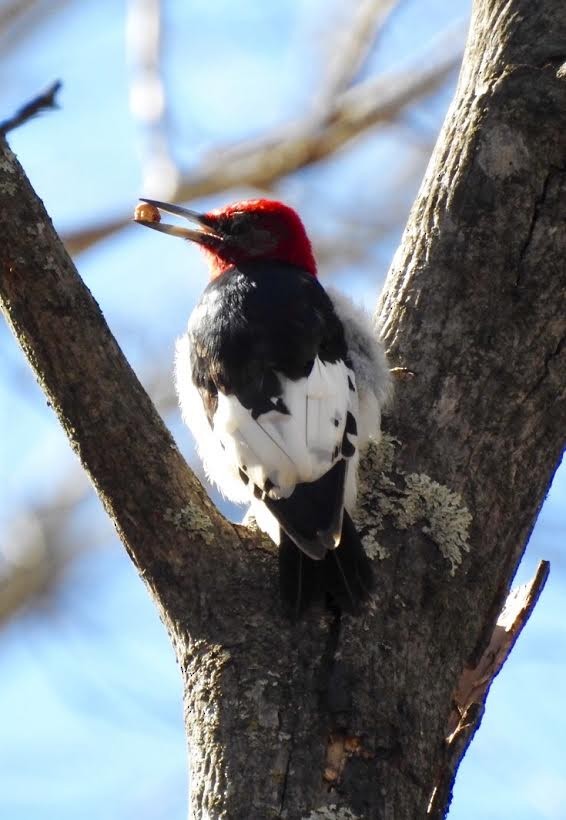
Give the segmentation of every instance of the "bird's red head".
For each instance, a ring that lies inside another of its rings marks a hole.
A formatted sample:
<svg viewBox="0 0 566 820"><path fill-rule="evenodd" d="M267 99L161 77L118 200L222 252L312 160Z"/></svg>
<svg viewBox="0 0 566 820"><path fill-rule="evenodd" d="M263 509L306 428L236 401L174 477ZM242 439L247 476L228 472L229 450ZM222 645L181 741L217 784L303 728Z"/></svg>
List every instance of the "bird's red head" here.
<svg viewBox="0 0 566 820"><path fill-rule="evenodd" d="M300 218L294 210L278 201L263 199L253 199L240 201L204 214L199 214L180 207L150 200L141 200L149 205L186 218L197 225L193 228L183 228L154 221L137 220L150 227L197 242L207 256L213 279L231 267L253 260L278 261L294 265L316 276L316 266L310 241Z"/></svg>
<svg viewBox="0 0 566 820"><path fill-rule="evenodd" d="M316 266L310 241L300 218L293 209L278 201L263 199L253 199L240 201L212 211L205 215L206 222L222 237L218 246L203 245L210 262L212 275L216 276L233 265L255 259L262 259L283 262L294 265L316 275Z"/></svg>

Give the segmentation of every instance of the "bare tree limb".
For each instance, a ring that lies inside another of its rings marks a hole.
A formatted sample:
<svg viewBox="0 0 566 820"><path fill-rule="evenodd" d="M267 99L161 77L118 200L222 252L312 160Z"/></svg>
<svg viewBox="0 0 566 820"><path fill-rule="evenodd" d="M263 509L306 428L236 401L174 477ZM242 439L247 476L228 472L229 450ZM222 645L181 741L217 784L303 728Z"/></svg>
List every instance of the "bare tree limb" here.
<svg viewBox="0 0 566 820"><path fill-rule="evenodd" d="M4 136L9 132L22 125L39 114L47 110L58 108L56 97L62 86L61 80L58 80L53 83L43 92L35 97L19 109L12 117L0 122L0 134Z"/></svg>
<svg viewBox="0 0 566 820"><path fill-rule="evenodd" d="M449 746L463 730L466 723L466 714L473 705L485 702L489 689L495 678L499 673L533 610L547 581L550 569L549 561L541 561L532 580L512 590L509 594L495 625L491 638L477 665L473 668L464 668L455 693L453 711L449 722L447 742Z"/></svg>
<svg viewBox="0 0 566 820"><path fill-rule="evenodd" d="M509 594L493 630L489 643L475 668L465 667L462 673L455 692L446 741L445 758L431 797L427 814L432 818L443 818L458 767L483 717L487 697L494 679L498 675L532 613L548 578L550 567L548 561L541 561L532 580L512 590Z"/></svg>

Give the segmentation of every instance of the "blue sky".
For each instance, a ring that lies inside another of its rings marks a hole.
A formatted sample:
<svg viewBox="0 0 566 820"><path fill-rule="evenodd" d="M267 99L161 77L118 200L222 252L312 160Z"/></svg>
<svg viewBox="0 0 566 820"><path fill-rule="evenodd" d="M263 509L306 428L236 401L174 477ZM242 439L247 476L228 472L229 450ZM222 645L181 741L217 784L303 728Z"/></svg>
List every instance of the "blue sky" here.
<svg viewBox="0 0 566 820"><path fill-rule="evenodd" d="M47 503L65 480L85 496L68 525L69 550L90 542L63 575L55 591L0 631L0 816L15 820L182 818L186 815L186 747L183 733L180 682L170 645L144 590L86 482L20 352L2 324L0 371L0 531L4 539L0 564L23 547L21 534L34 527L33 509ZM62 78L61 111L38 118L13 134L11 143L62 234L110 215L128 214L139 195L158 195L141 187L138 126L128 110L128 68L124 53L124 5L108 0L54 4L36 32L19 41L0 42L0 116L5 116L55 78ZM170 126L176 161L184 168L194 167L206 149L260 133L310 111L330 52L329 36L347 16L346 5L318 0L291 0L287 3L165 1L165 75L170 95ZM556 820L566 818L565 719L562 703L566 682L566 625L562 615L565 591L566 469L559 470L518 573L519 582L531 577L540 557L552 560L552 576L531 620L490 694L486 716L461 770L450 815L453 820ZM332 237L358 200L366 207L360 221L377 226L394 205L400 215L360 263L340 270L336 282L369 305L375 302L379 278L385 274L452 90L449 86L387 128L323 163L283 182L278 192L300 208L307 224L317 236ZM78 256L76 264L140 377L151 390L155 371L170 379L173 345L205 280L199 253L176 242L157 241L152 233L133 225ZM404 63L445 27L468 14L468 3L415 0L400 3L365 70L366 75ZM166 416L183 450L192 458L189 436L173 409ZM378 183L368 190L368 162ZM222 203L222 197L195 206Z"/></svg>

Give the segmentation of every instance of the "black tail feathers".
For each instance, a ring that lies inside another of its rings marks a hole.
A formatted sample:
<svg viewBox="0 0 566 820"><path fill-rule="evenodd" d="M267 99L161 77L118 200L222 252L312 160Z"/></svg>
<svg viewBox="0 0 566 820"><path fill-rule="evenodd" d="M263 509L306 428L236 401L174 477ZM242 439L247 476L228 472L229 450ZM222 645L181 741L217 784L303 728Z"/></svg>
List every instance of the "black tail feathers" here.
<svg viewBox="0 0 566 820"><path fill-rule="evenodd" d="M293 618L298 618L311 602L318 597L318 572L321 562L308 557L304 552L300 550L285 532L281 530L281 538L279 550L279 580L281 601L286 614Z"/></svg>
<svg viewBox="0 0 566 820"><path fill-rule="evenodd" d="M348 513L344 511L341 541L339 547L328 552L322 564L323 589L344 612L357 613L362 605L369 597L374 588L374 577L371 563L364 549L359 535Z"/></svg>
<svg viewBox="0 0 566 820"><path fill-rule="evenodd" d="M306 609L311 602L325 595L345 612L357 614L375 586L371 563L364 550L360 538L348 513L344 511L340 544L336 549L328 550L323 560L315 560L304 554L284 531L281 531L281 540L279 552L279 567L280 589L283 606L290 616L297 617Z"/></svg>

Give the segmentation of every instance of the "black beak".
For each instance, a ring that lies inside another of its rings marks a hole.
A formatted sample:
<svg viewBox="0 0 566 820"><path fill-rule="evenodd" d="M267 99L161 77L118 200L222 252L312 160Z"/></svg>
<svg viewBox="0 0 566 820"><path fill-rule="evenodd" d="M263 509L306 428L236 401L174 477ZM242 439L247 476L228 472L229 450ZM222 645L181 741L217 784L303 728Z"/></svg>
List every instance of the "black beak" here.
<svg viewBox="0 0 566 820"><path fill-rule="evenodd" d="M179 216L195 224L195 227L183 227L160 222L138 219L134 220L142 225L146 226L164 233L196 242L200 244L216 244L222 241L222 237L212 225L210 225L206 217L199 213L183 207L150 199L141 198L140 201L167 213Z"/></svg>

